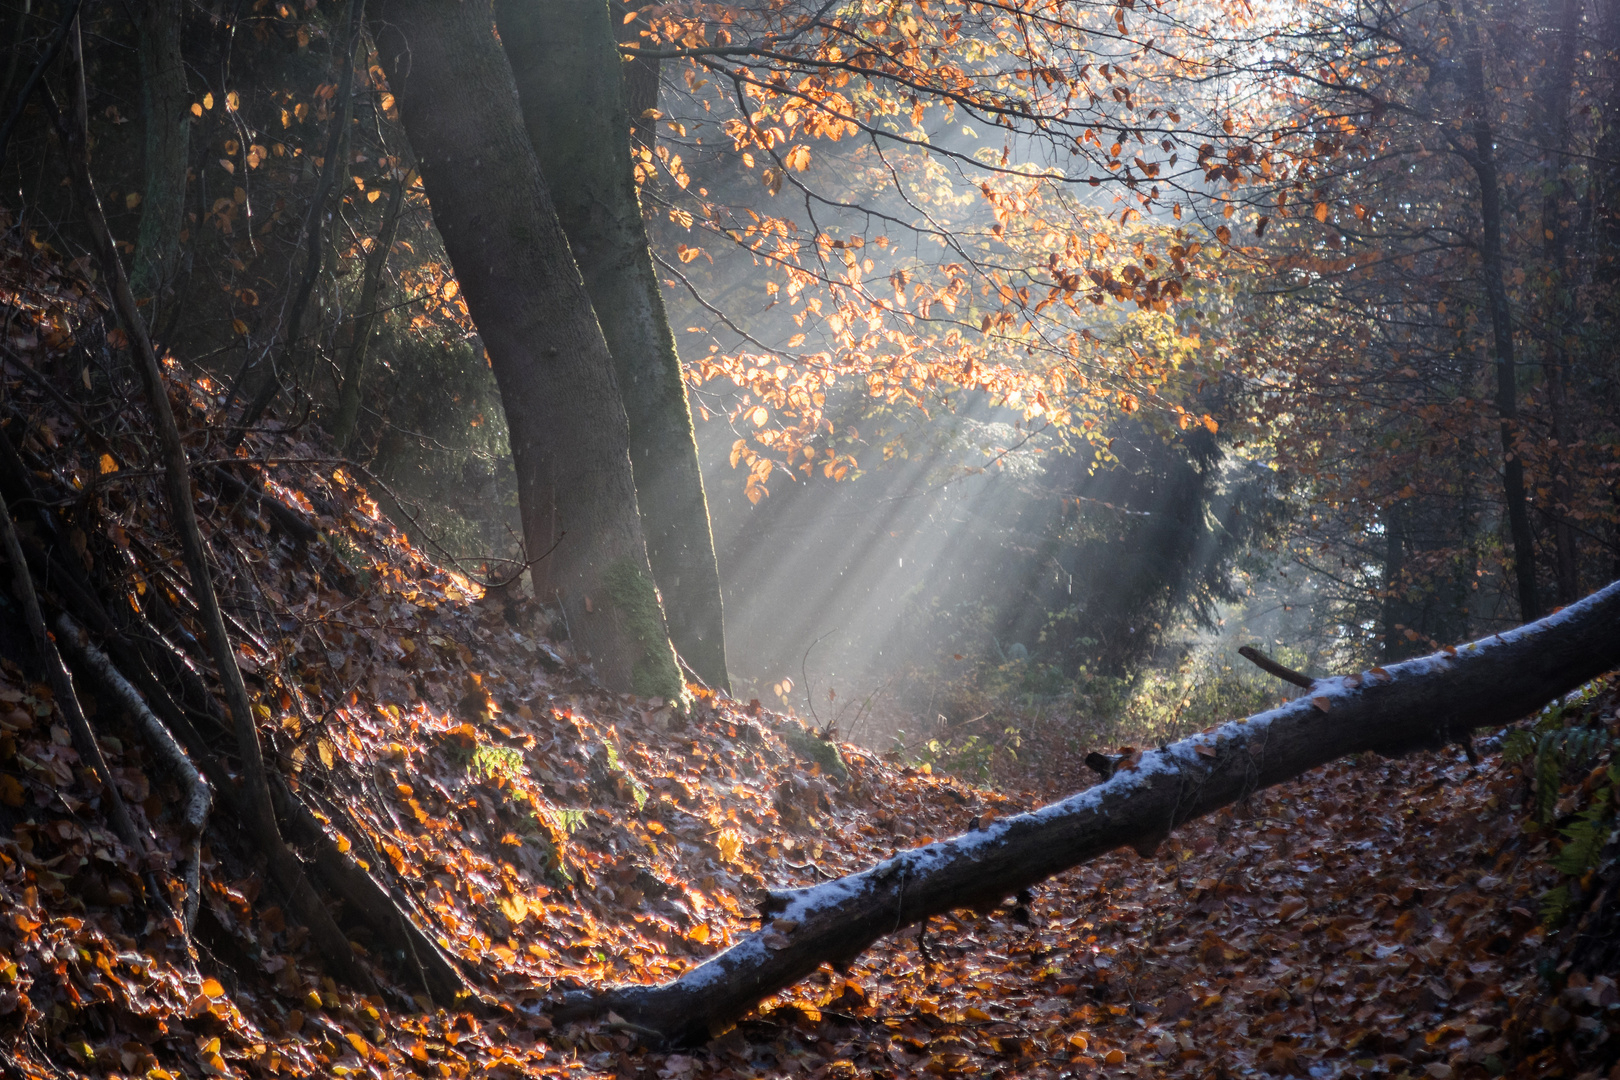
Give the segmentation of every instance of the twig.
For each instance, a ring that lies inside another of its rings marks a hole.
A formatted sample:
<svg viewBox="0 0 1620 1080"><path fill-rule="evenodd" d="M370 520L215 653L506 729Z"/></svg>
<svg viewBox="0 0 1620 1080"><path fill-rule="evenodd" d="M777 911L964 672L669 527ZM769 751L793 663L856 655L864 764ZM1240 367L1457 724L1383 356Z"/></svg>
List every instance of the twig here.
<svg viewBox="0 0 1620 1080"><path fill-rule="evenodd" d="M1251 646L1243 646L1237 651L1240 655L1268 673L1284 681L1308 690L1314 686L1315 680L1280 664Z"/></svg>

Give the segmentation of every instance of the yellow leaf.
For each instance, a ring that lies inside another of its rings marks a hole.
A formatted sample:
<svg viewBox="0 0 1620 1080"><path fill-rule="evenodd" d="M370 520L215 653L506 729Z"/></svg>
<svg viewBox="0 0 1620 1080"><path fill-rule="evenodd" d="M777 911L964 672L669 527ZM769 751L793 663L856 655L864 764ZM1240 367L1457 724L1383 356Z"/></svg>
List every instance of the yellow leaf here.
<svg viewBox="0 0 1620 1080"><path fill-rule="evenodd" d="M317 748L320 759L323 765L329 769L333 766L335 759L333 744L328 740L322 737L317 744Z"/></svg>
<svg viewBox="0 0 1620 1080"><path fill-rule="evenodd" d="M118 465L111 455L107 453L100 454L98 465L99 472L104 475L118 471Z"/></svg>
<svg viewBox="0 0 1620 1080"><path fill-rule="evenodd" d="M381 195L381 190L374 190L366 194L367 201L373 203L379 199Z"/></svg>
<svg viewBox="0 0 1620 1080"><path fill-rule="evenodd" d="M191 112L194 117L201 118L203 111L203 107L197 103L193 103L191 107Z"/></svg>
<svg viewBox="0 0 1620 1080"><path fill-rule="evenodd" d="M138 192L131 192L126 195L124 201L127 209L131 210L140 204L142 198L142 194Z"/></svg>
<svg viewBox="0 0 1620 1080"><path fill-rule="evenodd" d="M769 412L762 406L757 406L750 412L749 417L752 423L757 427L761 427L769 420Z"/></svg>
<svg viewBox="0 0 1620 1080"><path fill-rule="evenodd" d="M724 861L731 862L736 860L741 852L743 841L741 835L731 830L724 830L716 840L716 844Z"/></svg>
<svg viewBox="0 0 1620 1080"><path fill-rule="evenodd" d="M522 896L513 896L501 900L499 906L502 913L513 923L521 923L526 917L529 912L528 905Z"/></svg>
<svg viewBox="0 0 1620 1080"><path fill-rule="evenodd" d="M229 91L226 97L226 107L228 111L233 112L238 111L240 104L239 94L235 91Z"/></svg>
<svg viewBox="0 0 1620 1080"><path fill-rule="evenodd" d="M249 331L249 327L241 319L237 318L232 320L232 327L235 333L242 336L246 336Z"/></svg>
<svg viewBox="0 0 1620 1080"><path fill-rule="evenodd" d="M202 105L204 109L211 110L214 106L214 98L211 92L205 94L204 98L202 100Z"/></svg>

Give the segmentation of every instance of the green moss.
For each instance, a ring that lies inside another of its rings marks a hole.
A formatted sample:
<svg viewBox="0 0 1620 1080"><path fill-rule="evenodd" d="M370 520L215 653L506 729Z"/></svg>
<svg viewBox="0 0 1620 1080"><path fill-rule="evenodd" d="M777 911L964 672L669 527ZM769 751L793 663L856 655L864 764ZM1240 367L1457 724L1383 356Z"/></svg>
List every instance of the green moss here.
<svg viewBox="0 0 1620 1080"><path fill-rule="evenodd" d="M800 756L818 765L823 773L843 781L848 779L848 770L835 743L822 739L796 722L789 720L783 724L781 731L784 741Z"/></svg>
<svg viewBox="0 0 1620 1080"><path fill-rule="evenodd" d="M638 654L632 666L632 684L637 695L685 703L685 688L665 629L663 616L653 583L643 570L627 558L610 566L603 577L616 616L623 620L637 646Z"/></svg>

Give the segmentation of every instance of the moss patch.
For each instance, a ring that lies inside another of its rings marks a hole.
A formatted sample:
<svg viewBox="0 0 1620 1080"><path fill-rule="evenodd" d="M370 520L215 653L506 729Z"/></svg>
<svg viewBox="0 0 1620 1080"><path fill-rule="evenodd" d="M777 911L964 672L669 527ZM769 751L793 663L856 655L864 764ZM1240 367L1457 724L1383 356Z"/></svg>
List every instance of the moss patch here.
<svg viewBox="0 0 1620 1080"><path fill-rule="evenodd" d="M847 767L835 743L822 739L796 722L788 720L781 727L782 739L800 756L818 765L823 773L835 777L841 781L847 780L849 775Z"/></svg>
<svg viewBox="0 0 1620 1080"><path fill-rule="evenodd" d="M603 577L616 617L622 620L636 644L638 654L632 666L632 685L638 695L685 703L685 689L666 630L656 591L649 577L629 559L623 559L609 567Z"/></svg>

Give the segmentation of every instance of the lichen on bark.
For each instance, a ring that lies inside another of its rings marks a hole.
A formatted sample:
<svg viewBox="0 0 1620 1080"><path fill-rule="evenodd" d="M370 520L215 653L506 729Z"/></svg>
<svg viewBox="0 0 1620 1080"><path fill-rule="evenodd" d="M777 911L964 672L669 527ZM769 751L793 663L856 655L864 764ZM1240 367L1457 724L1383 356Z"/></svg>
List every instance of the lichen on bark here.
<svg viewBox="0 0 1620 1080"><path fill-rule="evenodd" d="M610 565L602 577L608 591L614 617L622 622L639 651L632 668L632 684L636 694L646 697L658 697L685 705L686 693L673 650L666 633L657 591L648 575L627 558Z"/></svg>

